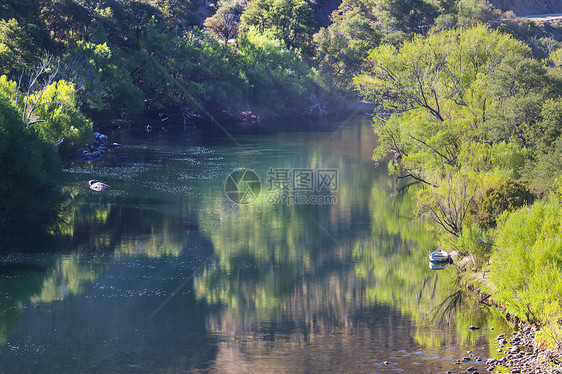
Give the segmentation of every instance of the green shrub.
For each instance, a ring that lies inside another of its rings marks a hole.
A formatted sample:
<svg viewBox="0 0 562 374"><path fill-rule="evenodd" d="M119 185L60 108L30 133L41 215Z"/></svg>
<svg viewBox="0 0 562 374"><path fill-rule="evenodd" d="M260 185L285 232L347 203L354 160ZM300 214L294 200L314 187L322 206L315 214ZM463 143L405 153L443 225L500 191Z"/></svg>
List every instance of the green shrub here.
<svg viewBox="0 0 562 374"><path fill-rule="evenodd" d="M68 153L75 149L86 145L92 139L92 122L83 115L77 107L74 84L61 80L47 87L43 94L39 99L39 105L34 114L41 120L30 126L36 128L43 135L45 139L52 143L59 143L59 151L63 153Z"/></svg>
<svg viewBox="0 0 562 374"><path fill-rule="evenodd" d="M66 56L66 63L72 67L75 78L83 87L78 103L85 113L105 121L110 121L117 118L142 114L145 109L143 92L133 85L133 81L124 61L122 53L110 47L106 43L96 44L89 42L77 42ZM140 69L139 65L134 67Z"/></svg>
<svg viewBox="0 0 562 374"><path fill-rule="evenodd" d="M57 211L54 207L58 201L58 186L56 182L61 168L61 163L54 145L46 141L35 128L24 125L17 109L4 97L0 97L0 229L11 223L24 221L45 223L56 217Z"/></svg>
<svg viewBox="0 0 562 374"><path fill-rule="evenodd" d="M531 171L533 180L533 187L542 192L548 192L556 189L555 180L555 178L561 174L562 170L562 136L555 140L551 146L551 149L546 153L539 154L535 163Z"/></svg>
<svg viewBox="0 0 562 374"><path fill-rule="evenodd" d="M483 195L474 201L469 212L474 222L486 229L496 227L496 219L505 211L512 210L530 204L534 201L534 196L526 185L518 181L511 179L507 179L498 186L490 188L483 193Z"/></svg>
<svg viewBox="0 0 562 374"><path fill-rule="evenodd" d="M522 208L506 215L498 224L491 262L491 274L490 279L497 289L493 297L508 308L510 312L524 320L534 320L555 322L562 321L562 206L554 199L550 202L539 201L529 207Z"/></svg>
<svg viewBox="0 0 562 374"><path fill-rule="evenodd" d="M47 86L44 90L37 89L27 97L22 92L17 92L17 83L8 80L6 76L0 76L0 96L8 100L12 105L16 105L16 95L18 96L17 109L22 113L26 110L26 115L19 118L26 117L27 127L33 127L47 141L58 146L58 150L62 153L68 153L80 147L87 145L92 139L92 122L82 114L77 106L76 92L73 84L63 80L56 81ZM24 106L28 103L27 108Z"/></svg>
<svg viewBox="0 0 562 374"><path fill-rule="evenodd" d="M244 73L250 86L249 99L249 104L262 114L271 115L290 109L300 108L303 104L302 99L311 90L310 70L303 62L301 56L287 49L281 40L277 39L271 31L259 32L255 28L251 27L239 36L237 42L237 48L241 64L241 69Z"/></svg>
<svg viewBox="0 0 562 374"><path fill-rule="evenodd" d="M469 255L474 266L479 269L488 262L491 254L492 244L492 240L485 229L475 224L469 224L464 227L456 242L456 246L459 253L465 255Z"/></svg>

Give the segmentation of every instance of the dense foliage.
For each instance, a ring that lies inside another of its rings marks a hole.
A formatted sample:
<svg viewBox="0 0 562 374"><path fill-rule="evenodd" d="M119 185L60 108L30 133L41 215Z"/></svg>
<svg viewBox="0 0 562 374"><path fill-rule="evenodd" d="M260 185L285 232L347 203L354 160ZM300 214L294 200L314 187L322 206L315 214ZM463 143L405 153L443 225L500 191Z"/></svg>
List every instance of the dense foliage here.
<svg viewBox="0 0 562 374"><path fill-rule="evenodd" d="M55 147L41 136L40 132L22 122L20 114L7 99L0 96L0 233L6 227L12 227L23 222L32 222L36 225L47 224L56 217L57 211L53 209L53 204L56 203L58 187L56 181L61 166Z"/></svg>
<svg viewBox="0 0 562 374"><path fill-rule="evenodd" d="M388 161L389 171L398 178L411 178L423 185L416 197L418 212L431 218L442 233L440 244L470 258L470 268L489 271L495 297L520 319L553 324L553 330L562 319L558 281L561 233L559 229L561 207L558 195L559 176L562 171L560 98L562 87L561 70L552 51L550 59L539 59L541 44L529 45L520 40L509 22L499 29L480 23L466 22L466 2L460 1L449 26L444 27L445 15L439 16L435 27L425 35L418 35L397 45L389 41L371 50L360 74L354 79L364 96L379 103L381 109L374 118L373 127L381 142L373 154L377 162ZM495 15L502 14L484 6L478 20L489 10Z"/></svg>
<svg viewBox="0 0 562 374"><path fill-rule="evenodd" d="M530 205L534 200L534 196L526 185L516 180L510 179L505 179L499 186L490 188L483 193L483 195L476 198L471 207L472 219L480 226L487 229L495 227L497 218L504 212L516 209L526 205Z"/></svg>
<svg viewBox="0 0 562 374"><path fill-rule="evenodd" d="M497 287L496 297L516 315L524 320L536 320L553 323L562 323L562 316L560 312L562 308L562 273L561 269L562 251L562 208L559 201L547 202L540 201L531 206L512 213L501 223L497 233L491 269L491 280Z"/></svg>

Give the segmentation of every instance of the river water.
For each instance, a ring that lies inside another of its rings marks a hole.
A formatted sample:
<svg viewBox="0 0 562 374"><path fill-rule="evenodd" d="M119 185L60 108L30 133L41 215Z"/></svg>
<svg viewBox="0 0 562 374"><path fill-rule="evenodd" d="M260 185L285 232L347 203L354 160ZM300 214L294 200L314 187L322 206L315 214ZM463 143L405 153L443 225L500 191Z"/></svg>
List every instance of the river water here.
<svg viewBox="0 0 562 374"><path fill-rule="evenodd" d="M50 239L34 244L31 252L20 243L29 243L32 232L14 243L0 259L0 373L135 373L139 372L248 373L429 373L466 370L470 365L484 371L485 366L474 357L497 357L493 340L501 332L511 332L501 319L459 287L458 275L453 266L437 272L428 267L427 252L436 246L426 222L414 218L412 196L417 186L397 185L383 166L375 166L370 157L377 141L366 118L349 118L331 122L271 124L262 130L231 128L228 135L218 131L210 135L193 132L174 134L117 132L110 137L123 145L102 160L66 168L64 190L69 198L62 208L61 221ZM112 187L99 193L88 189L88 179L101 179ZM470 362L454 364L463 357L471 357ZM482 328L473 332L468 329L471 324Z"/></svg>

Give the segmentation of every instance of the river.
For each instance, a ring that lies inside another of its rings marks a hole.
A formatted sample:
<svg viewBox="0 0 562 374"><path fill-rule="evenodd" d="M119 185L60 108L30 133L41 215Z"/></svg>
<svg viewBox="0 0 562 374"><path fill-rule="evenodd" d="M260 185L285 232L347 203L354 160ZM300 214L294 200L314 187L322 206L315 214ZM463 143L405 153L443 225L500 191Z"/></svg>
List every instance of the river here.
<svg viewBox="0 0 562 374"><path fill-rule="evenodd" d="M68 197L61 214L61 221L49 240L42 240L29 251L24 245L35 234L29 233L0 256L0 373L135 373L139 372L246 373L435 373L449 370L486 369L475 357L497 357L493 338L501 332L512 332L499 316L459 287L458 274L453 266L437 272L428 267L427 252L436 246L426 221L414 218L412 196L417 186L396 185L384 165L376 167L370 159L376 140L367 119L352 117L333 121L300 123L282 122L259 128L229 128L227 133L173 133L115 132L110 139L123 145L99 161L69 166L65 171L64 190ZM89 179L100 179L112 187L98 193L87 188ZM463 357L471 357L469 362L454 363ZM469 331L469 325L479 326L479 330Z"/></svg>

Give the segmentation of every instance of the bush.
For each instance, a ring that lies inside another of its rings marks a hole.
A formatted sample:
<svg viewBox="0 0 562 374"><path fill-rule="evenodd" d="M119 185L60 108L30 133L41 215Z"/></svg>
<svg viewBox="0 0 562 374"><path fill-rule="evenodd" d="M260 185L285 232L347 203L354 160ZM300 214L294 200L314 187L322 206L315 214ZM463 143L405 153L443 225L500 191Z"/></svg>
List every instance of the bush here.
<svg viewBox="0 0 562 374"><path fill-rule="evenodd" d="M482 227L487 229L496 227L496 220L504 211L511 210L530 204L534 201L534 196L526 185L518 181L511 179L507 179L497 187L493 187L486 190L480 198L473 202L469 212L473 221Z"/></svg>
<svg viewBox="0 0 562 374"><path fill-rule="evenodd" d="M107 43L99 44L88 42L78 42L70 51L66 57L66 63L73 68L73 81L79 82L83 89L78 99L78 103L85 113L105 121L109 121L128 116L134 116L142 114L145 109L143 92L133 85L133 81L121 53L117 50L108 46ZM141 69L141 66L135 66L136 69Z"/></svg>
<svg viewBox="0 0 562 374"><path fill-rule="evenodd" d="M302 109L302 99L310 91L311 81L309 77L311 71L304 63L299 55L286 48L281 40L275 38L272 32L268 31L261 33L251 26L249 30L240 35L237 41L237 47L241 62L241 69L244 73L250 86L249 101L252 106L262 114L269 115L277 114L288 109Z"/></svg>
<svg viewBox="0 0 562 374"><path fill-rule="evenodd" d="M556 322L562 321L562 206L554 199L550 202L539 201L529 207L520 209L510 213L502 220L498 224L496 239L493 250L490 279L497 288L493 298L507 307L510 312L524 320L532 320Z"/></svg>
<svg viewBox="0 0 562 374"><path fill-rule="evenodd" d="M74 150L89 143L92 137L92 122L81 113L77 106L76 92L73 84L62 80L51 83L43 89L36 89L27 97L23 93L17 92L17 84L0 75L0 96L8 100L12 105L16 105L16 94L17 98L17 108L22 114L25 110L27 116L23 116L27 122L25 127L33 127L44 139L53 144L58 144L58 148L61 153L69 153ZM29 103L26 110L25 102ZM36 105L30 104L36 102Z"/></svg>
<svg viewBox="0 0 562 374"><path fill-rule="evenodd" d="M39 105L34 114L42 121L36 123L30 126L36 127L45 139L54 144L59 143L59 151L62 153L68 153L78 148L87 144L92 138L92 122L83 115L77 107L74 85L65 81L61 80L47 87L43 94L39 99Z"/></svg>
<svg viewBox="0 0 562 374"><path fill-rule="evenodd" d="M52 220L57 215L57 211L54 207L58 201L58 188L57 181L61 163L54 145L46 141L33 127L25 126L17 109L11 105L7 98L0 97L0 230L10 223L26 221L46 223Z"/></svg>
<svg viewBox="0 0 562 374"><path fill-rule="evenodd" d="M469 255L474 266L478 269L488 262L491 254L492 245L492 241L487 232L479 226L474 224L469 224L464 227L456 242L457 249L460 253Z"/></svg>

